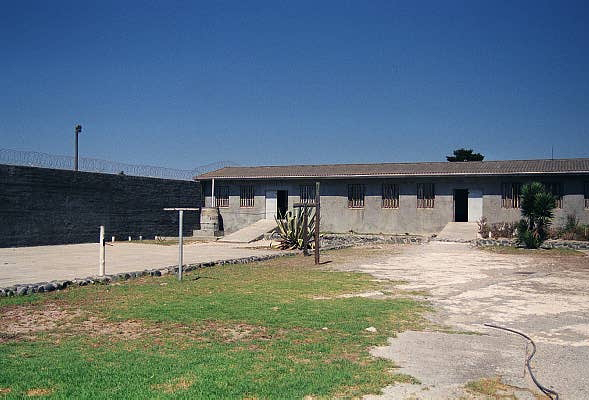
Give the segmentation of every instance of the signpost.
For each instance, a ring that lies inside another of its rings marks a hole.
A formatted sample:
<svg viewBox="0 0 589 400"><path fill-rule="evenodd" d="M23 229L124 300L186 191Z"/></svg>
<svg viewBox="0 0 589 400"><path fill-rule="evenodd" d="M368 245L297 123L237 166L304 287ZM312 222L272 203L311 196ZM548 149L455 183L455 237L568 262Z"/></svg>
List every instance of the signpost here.
<svg viewBox="0 0 589 400"><path fill-rule="evenodd" d="M314 230L315 250L314 254L315 256L315 263L317 266L320 262L319 250L320 244L319 236L320 228L320 183L316 182L315 203L294 203L294 208L303 208L303 253L306 257L308 254L308 237L307 233L308 221L308 208L315 208L315 232Z"/></svg>
<svg viewBox="0 0 589 400"><path fill-rule="evenodd" d="M179 249L178 272L178 280L182 282L183 272L183 211L198 211L200 208L164 208L165 211L179 211Z"/></svg>

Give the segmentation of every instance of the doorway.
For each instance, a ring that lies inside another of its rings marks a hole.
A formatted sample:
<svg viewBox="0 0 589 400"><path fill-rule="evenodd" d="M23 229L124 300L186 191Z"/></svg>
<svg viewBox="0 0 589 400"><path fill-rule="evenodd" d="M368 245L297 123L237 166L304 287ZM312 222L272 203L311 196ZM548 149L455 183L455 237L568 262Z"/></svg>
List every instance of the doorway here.
<svg viewBox="0 0 589 400"><path fill-rule="evenodd" d="M469 192L468 189L454 189L454 217L455 222L468 222L468 196Z"/></svg>
<svg viewBox="0 0 589 400"><path fill-rule="evenodd" d="M285 218L286 213L288 209L288 191L286 190L278 190L277 193L277 219L281 219Z"/></svg>

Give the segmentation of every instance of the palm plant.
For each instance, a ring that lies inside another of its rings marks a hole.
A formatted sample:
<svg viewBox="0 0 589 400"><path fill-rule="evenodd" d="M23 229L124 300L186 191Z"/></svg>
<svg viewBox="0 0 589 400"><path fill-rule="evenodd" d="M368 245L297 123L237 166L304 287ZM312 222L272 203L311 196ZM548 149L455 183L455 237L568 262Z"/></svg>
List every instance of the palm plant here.
<svg viewBox="0 0 589 400"><path fill-rule="evenodd" d="M553 211L556 206L556 202L554 197L551 193L547 192L544 186L538 182L533 182L523 186L521 193L521 202L522 218L518 224L518 234L517 243L525 245L528 248L538 248L546 239L548 235L548 229L551 223L553 216Z"/></svg>
<svg viewBox="0 0 589 400"><path fill-rule="evenodd" d="M312 212L312 208L299 208L297 214L293 215L292 211L287 211L283 219L279 219L275 218L278 228L278 232L281 238L280 241L280 249L303 249L304 245L304 216L307 212L307 248L312 248L313 244L313 240L311 240L315 225L315 214L311 216Z"/></svg>

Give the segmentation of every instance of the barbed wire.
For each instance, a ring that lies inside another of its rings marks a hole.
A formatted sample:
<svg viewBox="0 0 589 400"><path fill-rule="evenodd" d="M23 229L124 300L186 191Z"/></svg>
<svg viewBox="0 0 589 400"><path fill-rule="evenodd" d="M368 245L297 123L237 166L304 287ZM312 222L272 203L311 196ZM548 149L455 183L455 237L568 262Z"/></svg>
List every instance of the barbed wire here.
<svg viewBox="0 0 589 400"><path fill-rule="evenodd" d="M127 175L180 180L192 180L195 176L224 167L238 165L230 161L221 161L200 166L190 170L177 169L146 165L138 165L98 159L92 158L79 158L79 171L104 173L109 174L123 174ZM0 148L0 164L27 166L72 170L74 166L74 157L70 156L56 155L32 151L24 151Z"/></svg>

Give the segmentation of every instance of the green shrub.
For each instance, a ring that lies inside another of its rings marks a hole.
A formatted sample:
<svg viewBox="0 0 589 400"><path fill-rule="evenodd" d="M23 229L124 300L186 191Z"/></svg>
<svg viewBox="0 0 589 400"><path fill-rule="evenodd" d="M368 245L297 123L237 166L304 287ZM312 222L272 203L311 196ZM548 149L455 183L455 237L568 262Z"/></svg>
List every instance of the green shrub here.
<svg viewBox="0 0 589 400"><path fill-rule="evenodd" d="M522 218L517 226L517 243L528 248L538 248L548 238L548 232L553 216L553 211L556 206L556 202L554 196L546 190L542 184L537 182L533 182L522 186L521 199Z"/></svg>

